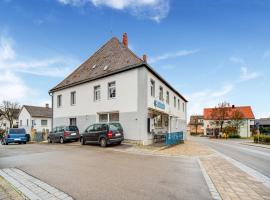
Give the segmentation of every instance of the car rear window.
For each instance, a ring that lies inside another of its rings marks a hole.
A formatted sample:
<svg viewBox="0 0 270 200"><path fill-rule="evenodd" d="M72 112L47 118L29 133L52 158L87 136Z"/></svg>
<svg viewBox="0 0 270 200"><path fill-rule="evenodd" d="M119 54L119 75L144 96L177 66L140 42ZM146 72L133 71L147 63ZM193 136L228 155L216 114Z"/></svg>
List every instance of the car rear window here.
<svg viewBox="0 0 270 200"><path fill-rule="evenodd" d="M26 134L25 129L9 129L9 134Z"/></svg>
<svg viewBox="0 0 270 200"><path fill-rule="evenodd" d="M112 125L117 128L118 131L123 131L123 129L120 123L112 123L109 125Z"/></svg>
<svg viewBox="0 0 270 200"><path fill-rule="evenodd" d="M112 124L109 125L109 130L114 131L118 131L118 128Z"/></svg>
<svg viewBox="0 0 270 200"><path fill-rule="evenodd" d="M67 126L67 131L78 131L78 130L77 126L69 126L68 128Z"/></svg>

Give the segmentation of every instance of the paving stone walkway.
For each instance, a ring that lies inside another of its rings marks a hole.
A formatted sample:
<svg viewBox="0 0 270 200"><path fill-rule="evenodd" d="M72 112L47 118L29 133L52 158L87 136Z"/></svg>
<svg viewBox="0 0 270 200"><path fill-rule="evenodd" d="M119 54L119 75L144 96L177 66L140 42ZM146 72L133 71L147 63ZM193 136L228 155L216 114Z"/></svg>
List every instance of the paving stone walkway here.
<svg viewBox="0 0 270 200"><path fill-rule="evenodd" d="M224 158L217 154L206 157L200 158L201 161L207 173L210 177L221 197L225 200L270 200L270 188L266 186L261 182L256 179L238 168Z"/></svg>
<svg viewBox="0 0 270 200"><path fill-rule="evenodd" d="M67 194L43 182L38 179L33 177L26 173L16 168L9 168L7 169L1 169L0 172L0 176L1 176L7 181L20 191L27 199L34 200L72 200L73 198ZM2 200L1 197L0 200Z"/></svg>
<svg viewBox="0 0 270 200"><path fill-rule="evenodd" d="M22 200L27 199L25 198L17 191L5 180L0 176L0 200Z"/></svg>

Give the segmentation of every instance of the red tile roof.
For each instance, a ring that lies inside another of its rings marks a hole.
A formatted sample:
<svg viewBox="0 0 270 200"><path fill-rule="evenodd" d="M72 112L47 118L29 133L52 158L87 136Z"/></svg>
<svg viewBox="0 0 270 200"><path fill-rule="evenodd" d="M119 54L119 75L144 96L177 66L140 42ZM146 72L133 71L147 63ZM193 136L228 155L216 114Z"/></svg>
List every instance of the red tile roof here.
<svg viewBox="0 0 270 200"><path fill-rule="evenodd" d="M227 119L231 119L230 118L234 110L238 110L242 112L244 116L244 119L255 119L255 117L252 110L251 106L241 106L237 107L231 108L233 107L231 107L228 113L230 113L227 115L229 115ZM204 119L207 120L211 120L211 114L214 108L205 108L204 111Z"/></svg>

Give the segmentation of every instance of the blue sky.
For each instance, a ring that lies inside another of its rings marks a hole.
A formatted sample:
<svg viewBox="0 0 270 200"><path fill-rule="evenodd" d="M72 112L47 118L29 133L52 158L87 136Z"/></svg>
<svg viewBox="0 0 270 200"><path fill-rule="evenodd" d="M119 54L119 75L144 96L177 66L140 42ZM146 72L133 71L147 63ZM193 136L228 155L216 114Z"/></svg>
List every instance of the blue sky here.
<svg viewBox="0 0 270 200"><path fill-rule="evenodd" d="M202 113L204 107L216 106L220 101L226 101L236 105L251 105L257 118L270 116L269 90L270 82L270 0L264 0L123 0L0 0L0 100L7 99L17 101L23 104L43 105L51 100L47 92L86 59L103 44L113 36L120 38L123 32L127 32L129 39L129 47L139 56L147 54L150 65L167 80L189 100L188 114Z"/></svg>

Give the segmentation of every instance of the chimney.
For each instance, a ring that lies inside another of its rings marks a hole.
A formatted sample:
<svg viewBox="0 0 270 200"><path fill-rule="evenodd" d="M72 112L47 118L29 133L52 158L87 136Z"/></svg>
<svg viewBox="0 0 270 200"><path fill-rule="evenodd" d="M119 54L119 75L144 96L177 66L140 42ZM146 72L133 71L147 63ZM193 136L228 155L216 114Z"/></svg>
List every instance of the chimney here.
<svg viewBox="0 0 270 200"><path fill-rule="evenodd" d="M125 47L128 47L128 38L127 33L124 33L122 38L122 42Z"/></svg>
<svg viewBox="0 0 270 200"><path fill-rule="evenodd" d="M147 55L145 53L143 56L143 60L146 64L147 62Z"/></svg>
<svg viewBox="0 0 270 200"><path fill-rule="evenodd" d="M49 104L47 102L45 105L46 108L49 108Z"/></svg>

